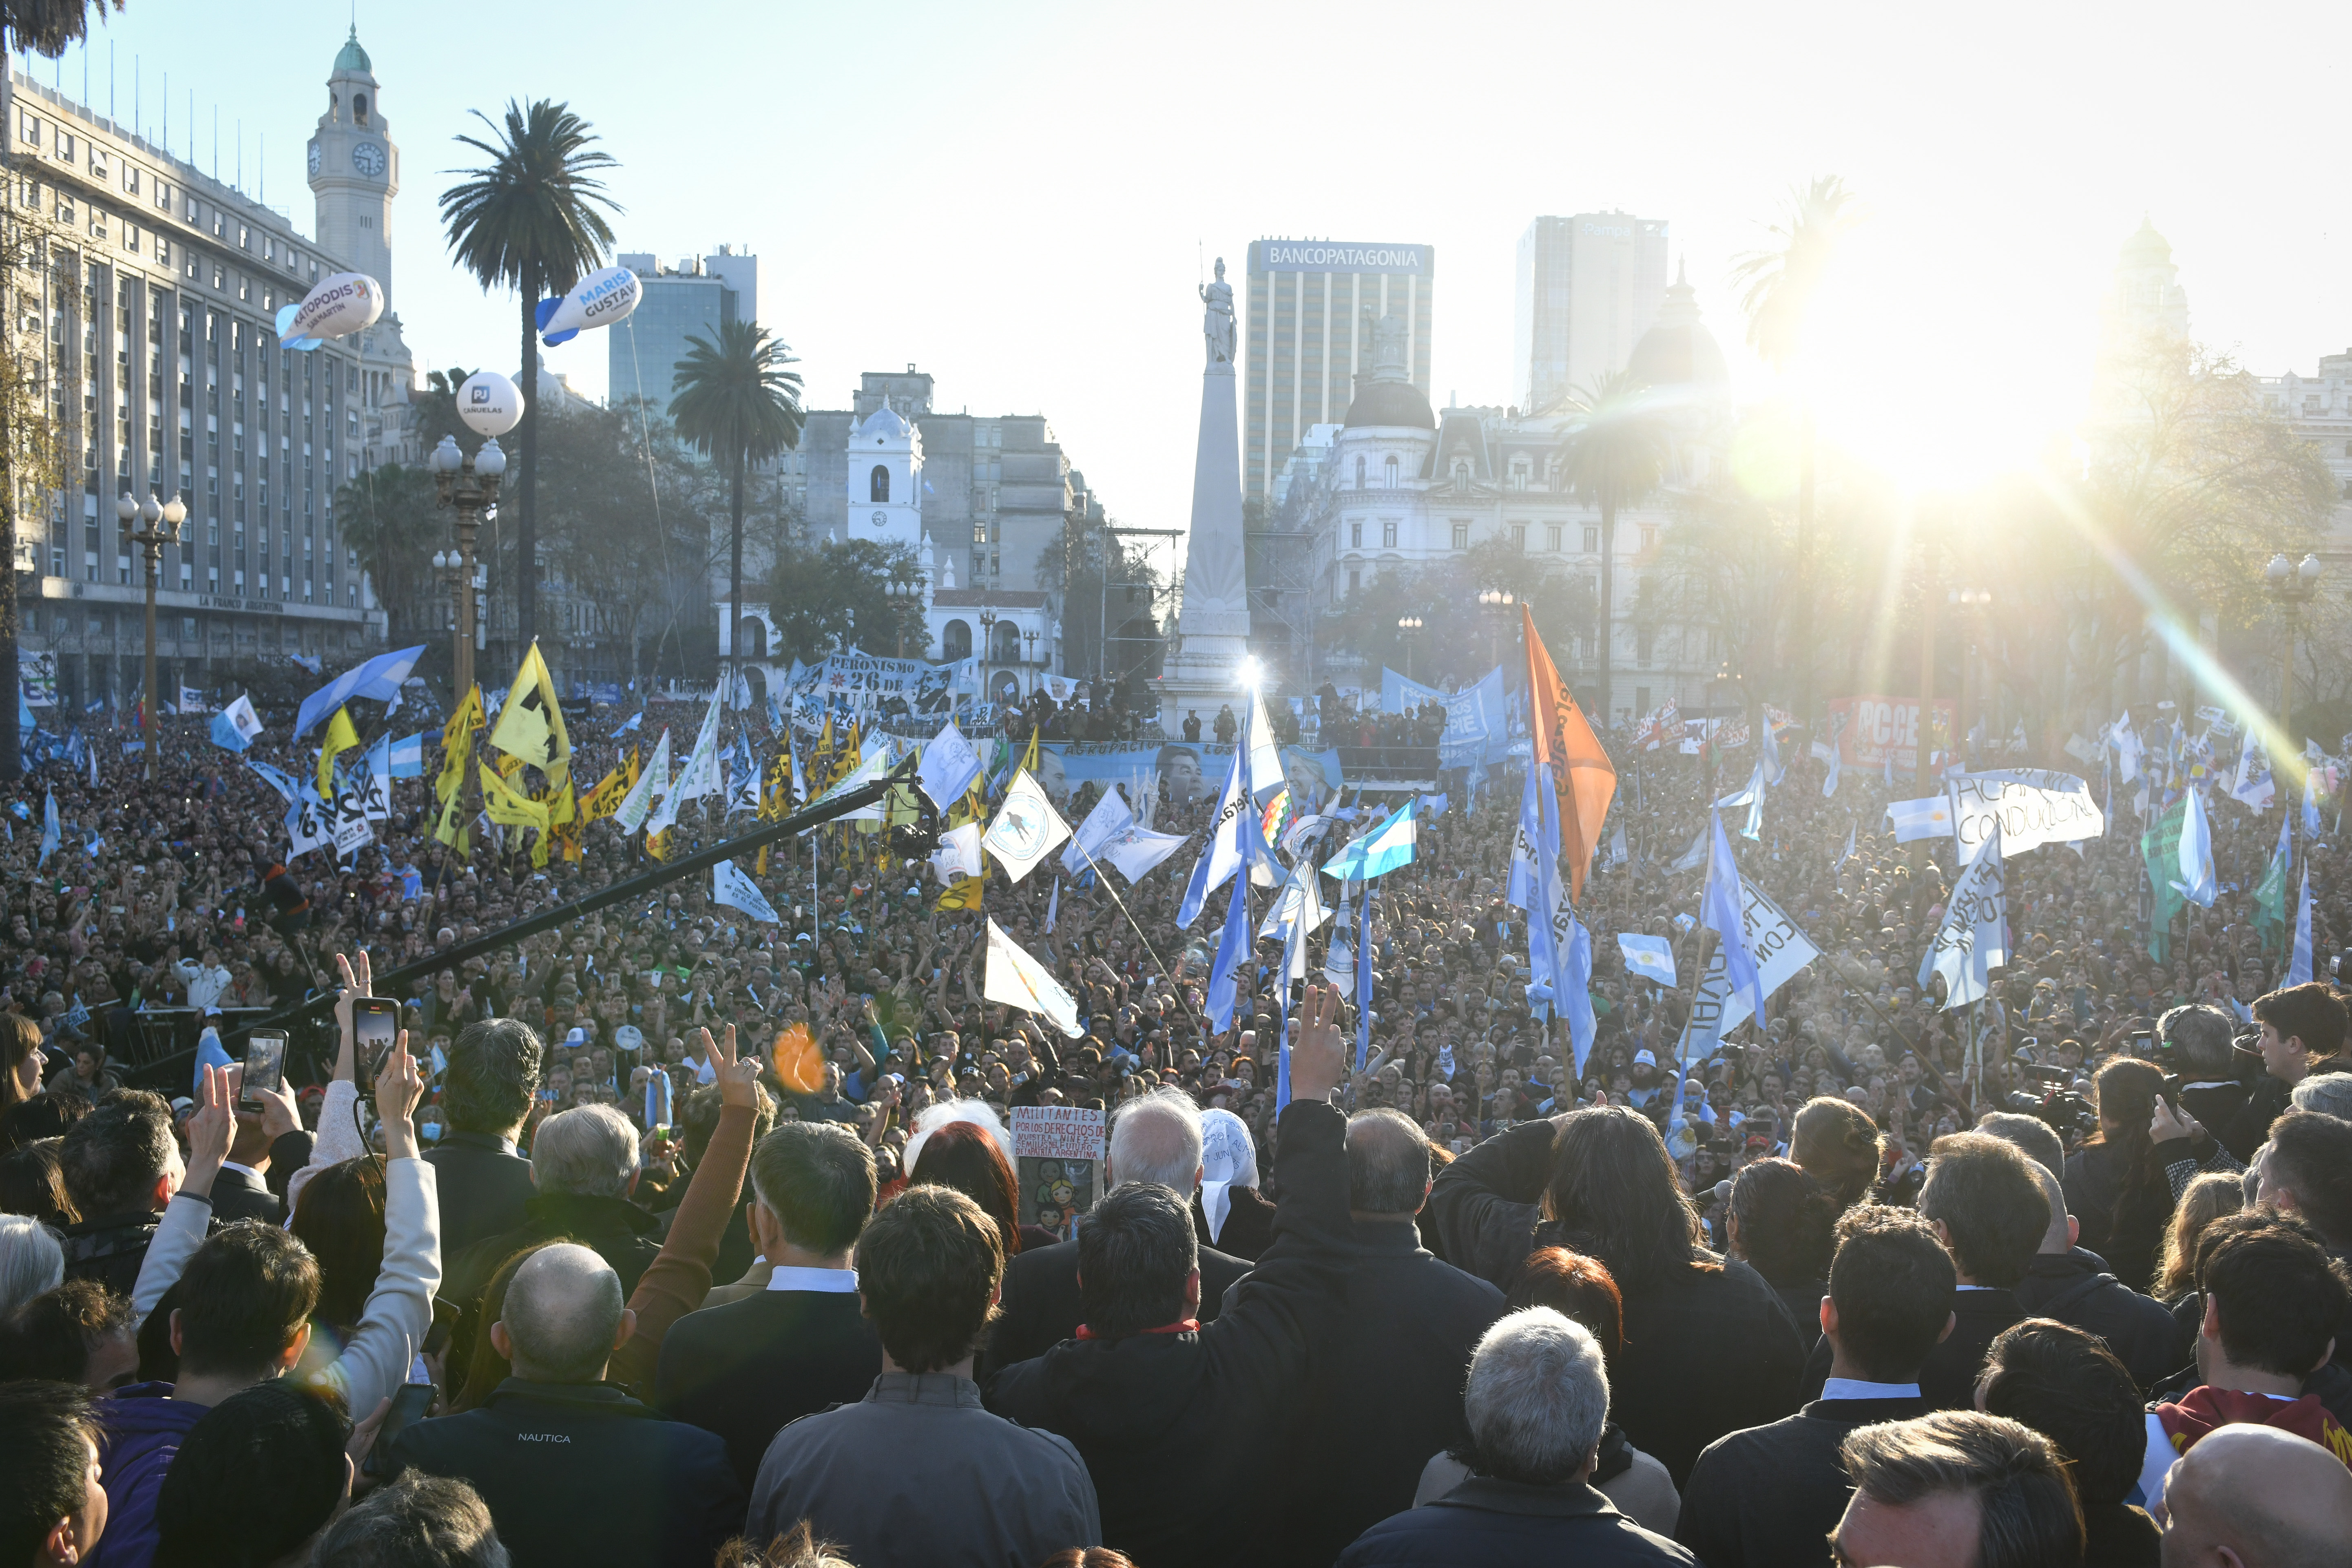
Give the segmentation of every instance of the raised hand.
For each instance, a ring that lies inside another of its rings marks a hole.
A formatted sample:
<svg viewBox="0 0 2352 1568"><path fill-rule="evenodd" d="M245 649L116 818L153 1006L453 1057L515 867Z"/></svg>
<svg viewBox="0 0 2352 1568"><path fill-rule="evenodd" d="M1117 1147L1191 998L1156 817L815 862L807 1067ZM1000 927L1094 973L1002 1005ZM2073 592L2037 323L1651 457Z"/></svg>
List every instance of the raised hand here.
<svg viewBox="0 0 2352 1568"><path fill-rule="evenodd" d="M1347 1078L1342 1029L1339 1023L1340 998L1335 987L1309 984L1307 989L1300 1014L1297 1035L1291 1052L1291 1082L1294 1098L1325 1099Z"/></svg>
<svg viewBox="0 0 2352 1568"><path fill-rule="evenodd" d="M188 1122L189 1155L180 1190L194 1196L206 1196L231 1146L236 1127L235 1109L242 1067L205 1067L200 1106Z"/></svg>

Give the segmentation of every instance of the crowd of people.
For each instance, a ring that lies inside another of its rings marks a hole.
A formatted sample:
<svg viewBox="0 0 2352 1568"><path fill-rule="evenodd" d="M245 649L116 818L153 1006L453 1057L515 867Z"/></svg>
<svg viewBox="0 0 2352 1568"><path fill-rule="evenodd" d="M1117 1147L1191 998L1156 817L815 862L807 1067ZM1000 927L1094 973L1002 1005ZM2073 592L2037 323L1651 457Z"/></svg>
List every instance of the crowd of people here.
<svg viewBox="0 0 2352 1568"><path fill-rule="evenodd" d="M2287 935L2255 906L2278 822L2222 799L2211 810L2219 897L2152 932L2137 815L2118 791L2102 837L2016 855L2006 867L2010 958L1983 1003L1950 1010L1915 977L1958 873L1950 844L1894 842L1880 774L1792 763L1738 863L1821 951L1750 1022L1688 1054L1705 802L1750 759L1639 750L1617 734L1618 801L1578 908L1594 954L1589 1040L1532 1002L1526 914L1507 901L1519 764L1450 774L1412 853L1310 944L1369 952L1369 1015L1345 969L1286 984L1280 942L1261 942L1227 1029L1206 1016L1215 920L1175 921L1215 795L1154 801L1153 826L1193 843L1135 884L992 869L971 909L882 832L831 826L740 860L780 920L719 903L705 874L443 969L396 994L401 1047L366 1060L349 1005L388 975L659 864L610 819L588 825L573 860L478 826L470 858L436 841L425 784L400 783L373 846L286 859L285 802L247 758L308 776L316 760L273 716L246 759L167 723L157 764L44 765L1 797L0 1426L0 1562L383 1563L1417 1563L1551 1559L1707 1564L2319 1563L2352 1554L2352 1055L2333 959L2352 925L2341 852L2298 830L2314 891L2315 981L2285 984ZM1022 1220L1008 1122L1025 1106L1095 1107L1110 1118L1099 1196L1068 1239ZM334 994L328 1048L250 1091L223 1036L246 1011ZM982 994L992 919L1070 993L1079 1034ZM572 719L573 773L585 785L664 721L658 709L629 734L604 710ZM1370 729L1363 746L1435 746L1435 706ZM1626 966L1620 934L1666 938L1679 988ZM1377 780L1341 793L1326 855L1387 801ZM712 797L681 816L669 856L734 832ZM200 1021L196 1056L156 1054L158 1009ZM814 1077L781 1061L774 1043L805 1031L822 1059Z"/></svg>

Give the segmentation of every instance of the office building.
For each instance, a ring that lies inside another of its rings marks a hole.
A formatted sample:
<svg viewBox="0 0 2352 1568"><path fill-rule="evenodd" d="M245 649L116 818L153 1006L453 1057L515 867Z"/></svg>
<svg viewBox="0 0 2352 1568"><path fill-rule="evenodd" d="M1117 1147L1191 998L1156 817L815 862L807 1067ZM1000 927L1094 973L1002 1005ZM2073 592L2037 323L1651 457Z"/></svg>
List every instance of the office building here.
<svg viewBox="0 0 2352 1568"><path fill-rule="evenodd" d="M662 267L652 253L620 253L615 263L638 274L645 292L636 310L608 332L608 400L615 405L640 396L665 409L672 397L675 365L688 354L688 338L698 336L716 345L719 324L731 321L757 321L757 257L723 245L715 255L686 258L672 267Z"/></svg>
<svg viewBox="0 0 2352 1568"><path fill-rule="evenodd" d="M1266 238L1249 245L1244 377L1243 486L1244 500L1265 500L1288 456L1313 426L1341 420L1371 362L1373 322L1391 314L1405 323L1405 376L1427 397L1433 312L1433 246Z"/></svg>
<svg viewBox="0 0 2352 1568"><path fill-rule="evenodd" d="M60 703L136 700L143 650L144 558L116 514L118 497L179 494L189 506L181 544L163 552L156 619L161 687L215 687L259 658L294 655L346 664L383 631L356 552L337 531L335 491L373 461L417 461L404 417L411 367L396 318L306 353L281 350L273 327L277 310L356 261L153 142L11 69L0 96L0 124L17 168L5 199L50 227L51 268L16 279L23 308L5 323L8 353L38 364L76 477L38 515L20 521L16 564L26 655L51 673ZM317 233L349 239L389 289L390 258L382 223L396 184L397 162L367 56L353 36L335 59L310 154Z"/></svg>
<svg viewBox="0 0 2352 1568"><path fill-rule="evenodd" d="M1512 389L1517 407L1528 414L1548 413L1574 394L1594 390L1609 375L1626 367L1637 343L1655 321L1667 288L1667 223L1611 212L1536 217L1520 238L1516 273Z"/></svg>

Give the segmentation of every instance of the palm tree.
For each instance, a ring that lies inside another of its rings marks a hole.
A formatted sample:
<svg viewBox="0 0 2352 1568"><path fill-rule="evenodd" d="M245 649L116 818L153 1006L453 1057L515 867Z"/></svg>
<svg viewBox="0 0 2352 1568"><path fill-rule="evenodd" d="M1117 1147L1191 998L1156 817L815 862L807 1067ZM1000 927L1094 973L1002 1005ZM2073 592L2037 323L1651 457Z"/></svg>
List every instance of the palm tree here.
<svg viewBox="0 0 2352 1568"><path fill-rule="evenodd" d="M737 670L740 669L742 543L748 467L795 447L805 420L801 403L802 377L782 367L796 362L787 347L754 322L728 319L718 325L715 342L690 334L688 354L674 366L674 398L667 410L681 437L723 467L730 483L730 646Z"/></svg>
<svg viewBox="0 0 2352 1568"><path fill-rule="evenodd" d="M459 172L465 180L441 195L440 210L454 255L488 289L503 285L517 289L520 321L520 385L524 400L517 477L518 634L525 645L533 637L537 581L534 497L539 422L534 310L541 298L568 290L602 261L614 238L602 210L620 213L593 172L616 166L614 157L595 149L590 125L563 104L541 99L526 107L510 100L501 127L474 111L499 137L495 142L465 135L456 139L491 159L486 167Z"/></svg>
<svg viewBox="0 0 2352 1568"><path fill-rule="evenodd" d="M1649 396L1643 382L1630 371L1618 371L1603 378L1594 388L1572 392L1570 407L1582 416L1560 448L1560 471L1565 484L1583 503L1598 507L1601 514L1601 569L1596 637L1600 651L1597 710L1604 725L1612 722L1611 672L1613 640L1614 537L1618 510L1641 504L1663 485L1672 457L1671 433L1663 413Z"/></svg>
<svg viewBox="0 0 2352 1568"><path fill-rule="evenodd" d="M1734 268L1732 280L1744 289L1742 303L1749 317L1748 342L1776 371L1786 373L1801 355L1807 321L1830 263L1843 237L1862 220L1859 202L1838 176L1829 174L1792 191L1785 217L1770 228L1780 245L1746 255ZM1810 725L1813 658L1811 644L1811 561L1815 481L1814 417L1809 402L1801 412L1796 553L1796 591L1790 598L1790 650L1800 675L1796 710L1800 721Z"/></svg>

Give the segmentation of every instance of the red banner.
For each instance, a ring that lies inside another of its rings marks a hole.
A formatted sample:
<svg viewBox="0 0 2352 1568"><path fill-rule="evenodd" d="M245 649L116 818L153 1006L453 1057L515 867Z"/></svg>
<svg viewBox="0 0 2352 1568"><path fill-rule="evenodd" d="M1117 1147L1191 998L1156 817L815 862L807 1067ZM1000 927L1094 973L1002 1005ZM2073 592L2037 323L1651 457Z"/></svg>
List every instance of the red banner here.
<svg viewBox="0 0 2352 1568"><path fill-rule="evenodd" d="M1830 724L1844 764L1879 768L1890 755L1897 769L1916 770L1920 701L1917 697L1868 695L1832 700L1828 704ZM1952 700L1937 699L1934 704L1929 745L1935 754L1952 751L1956 704Z"/></svg>

